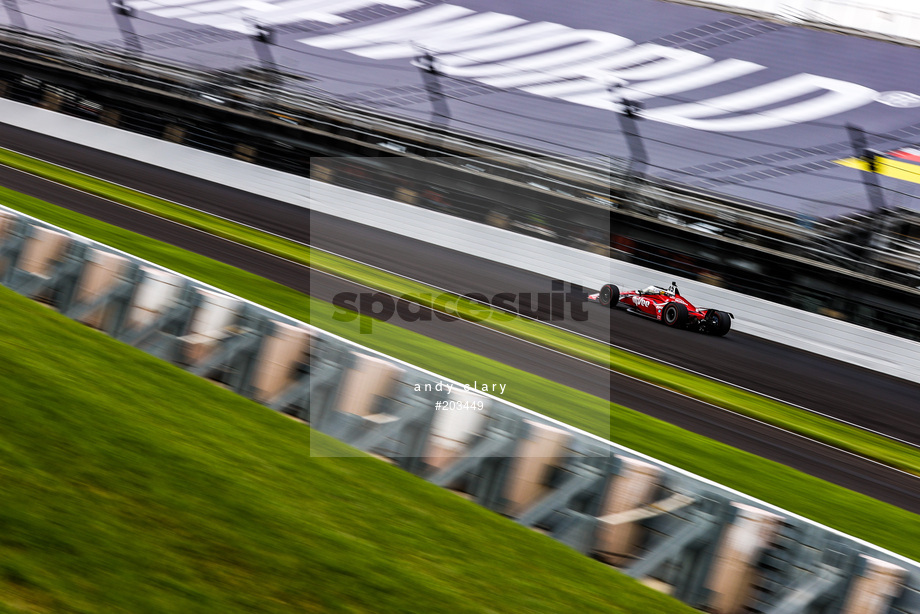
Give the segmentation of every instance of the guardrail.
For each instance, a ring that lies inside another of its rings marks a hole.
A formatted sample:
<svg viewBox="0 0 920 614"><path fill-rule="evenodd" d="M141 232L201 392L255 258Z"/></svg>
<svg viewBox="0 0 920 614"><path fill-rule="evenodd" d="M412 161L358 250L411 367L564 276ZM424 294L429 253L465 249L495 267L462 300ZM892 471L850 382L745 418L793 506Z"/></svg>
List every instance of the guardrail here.
<svg viewBox="0 0 920 614"><path fill-rule="evenodd" d="M0 283L20 293L48 304L72 318L282 412L443 487L456 490L480 504L599 559L694 606L721 613L793 614L815 612L850 614L920 614L920 564L590 434L349 341L184 276L0 206Z"/></svg>

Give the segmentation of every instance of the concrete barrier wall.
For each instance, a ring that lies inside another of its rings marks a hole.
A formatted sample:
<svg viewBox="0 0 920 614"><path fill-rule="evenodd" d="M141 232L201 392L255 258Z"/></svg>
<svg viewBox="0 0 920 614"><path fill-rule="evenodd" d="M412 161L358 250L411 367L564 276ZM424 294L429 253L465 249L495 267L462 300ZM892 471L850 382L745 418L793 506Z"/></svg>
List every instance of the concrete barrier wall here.
<svg viewBox="0 0 920 614"><path fill-rule="evenodd" d="M303 421L361 450L381 457L436 484L457 491L480 504L622 569L626 573L701 609L725 614L778 612L807 614L817 602L825 613L920 613L920 564L504 400L470 390L455 397L447 387L463 389L463 384L421 369L155 265L7 209L0 244L1 283L141 349ZM49 250L57 253L36 272L28 255ZM439 403L483 401L481 406L441 411ZM99 263L113 264L104 284L100 284Z"/></svg>
<svg viewBox="0 0 920 614"><path fill-rule="evenodd" d="M735 314L734 330L920 383L920 343L820 315L788 307L699 282L664 274L657 271L436 212L258 166L11 101L0 99L0 121L13 125L275 199L442 246L463 245L464 251L515 267L596 289L608 281L627 289L678 281L682 292L697 305L730 311Z"/></svg>
<svg viewBox="0 0 920 614"><path fill-rule="evenodd" d="M4 123L160 167L294 204L308 206L309 180L238 160L193 149L179 144L137 134L106 125L73 117L5 99L0 99L0 120Z"/></svg>

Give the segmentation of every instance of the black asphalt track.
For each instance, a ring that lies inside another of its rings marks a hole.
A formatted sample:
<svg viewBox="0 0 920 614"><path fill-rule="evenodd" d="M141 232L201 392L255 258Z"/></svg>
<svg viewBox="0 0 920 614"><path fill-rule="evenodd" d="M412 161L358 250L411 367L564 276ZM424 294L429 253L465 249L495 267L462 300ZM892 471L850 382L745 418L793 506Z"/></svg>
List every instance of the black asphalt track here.
<svg viewBox="0 0 920 614"><path fill-rule="evenodd" d="M251 224L300 240L312 239L316 245L461 292L549 292L551 281L532 274L316 214L291 206L20 130L0 126L0 145ZM590 316L587 322L563 322L585 332L771 395L899 436L920 443L917 409L920 386L737 333L718 339L674 331L620 312L589 308ZM393 323L612 401L915 512L920 512L920 480L905 474L651 386L613 374L593 366L462 321L405 324L394 319ZM368 290L308 269L9 169L0 169L0 184L256 273L329 302L336 293Z"/></svg>

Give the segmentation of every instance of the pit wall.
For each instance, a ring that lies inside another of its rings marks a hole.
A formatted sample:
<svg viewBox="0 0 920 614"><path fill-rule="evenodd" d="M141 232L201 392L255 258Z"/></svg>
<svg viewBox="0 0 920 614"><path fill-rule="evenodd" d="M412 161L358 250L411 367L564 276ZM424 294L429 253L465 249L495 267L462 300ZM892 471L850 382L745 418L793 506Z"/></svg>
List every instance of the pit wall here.
<svg viewBox="0 0 920 614"><path fill-rule="evenodd" d="M463 245L464 252L557 279L596 289L611 281L624 290L678 281L682 292L698 306L728 311L734 314L733 330L920 383L920 343L824 316L780 305L697 281L660 273L647 268L413 206L282 172L19 103L0 98L0 121L5 123L281 201L441 246Z"/></svg>
<svg viewBox="0 0 920 614"><path fill-rule="evenodd" d="M290 416L328 434L569 545L695 607L717 614L813 614L920 614L920 564L606 440L339 337L148 262L0 206L0 284L46 304L65 315Z"/></svg>

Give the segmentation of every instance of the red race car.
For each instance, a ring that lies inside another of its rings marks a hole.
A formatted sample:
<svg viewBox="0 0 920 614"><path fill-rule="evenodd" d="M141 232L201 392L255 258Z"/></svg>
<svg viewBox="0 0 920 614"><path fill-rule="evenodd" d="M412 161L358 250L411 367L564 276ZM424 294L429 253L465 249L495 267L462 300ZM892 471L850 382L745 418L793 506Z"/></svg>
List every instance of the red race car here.
<svg viewBox="0 0 920 614"><path fill-rule="evenodd" d="M668 289L656 286L650 286L641 290L622 291L614 284L605 284L599 293L589 295L587 300L611 307L624 306L628 312L657 320L670 327L690 330L716 336L724 336L730 331L733 314L713 309L698 309L680 295L677 284L674 281Z"/></svg>

